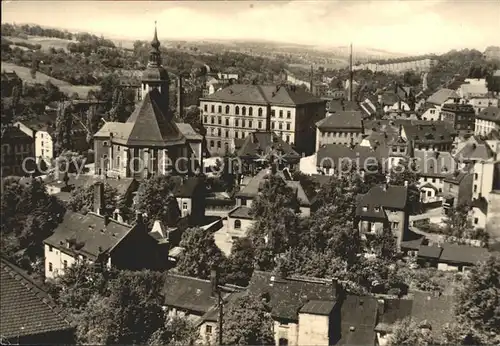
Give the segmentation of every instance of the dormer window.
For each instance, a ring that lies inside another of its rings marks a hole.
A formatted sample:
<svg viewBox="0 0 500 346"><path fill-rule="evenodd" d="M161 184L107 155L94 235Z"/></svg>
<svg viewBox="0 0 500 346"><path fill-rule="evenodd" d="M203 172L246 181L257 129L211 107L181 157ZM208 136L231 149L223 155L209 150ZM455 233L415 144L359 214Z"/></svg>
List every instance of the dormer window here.
<svg viewBox="0 0 500 346"><path fill-rule="evenodd" d="M363 212L367 212L368 211L368 207L367 206L363 206L362 209Z"/></svg>
<svg viewBox="0 0 500 346"><path fill-rule="evenodd" d="M376 212L380 212L380 207L375 207L374 210Z"/></svg>

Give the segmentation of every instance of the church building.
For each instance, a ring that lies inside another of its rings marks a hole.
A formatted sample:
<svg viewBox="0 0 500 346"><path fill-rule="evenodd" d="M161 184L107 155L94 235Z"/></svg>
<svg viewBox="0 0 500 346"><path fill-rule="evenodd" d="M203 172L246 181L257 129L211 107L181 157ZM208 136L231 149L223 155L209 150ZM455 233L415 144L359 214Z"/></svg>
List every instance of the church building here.
<svg viewBox="0 0 500 346"><path fill-rule="evenodd" d="M141 87L142 98L126 122L106 122L94 136L95 164L95 174L113 177L122 177L145 178L155 174L163 174L184 175L192 173L201 165L203 137L199 134L188 123L176 123L169 109L169 74L162 66L162 60L156 26L147 68L143 73Z"/></svg>

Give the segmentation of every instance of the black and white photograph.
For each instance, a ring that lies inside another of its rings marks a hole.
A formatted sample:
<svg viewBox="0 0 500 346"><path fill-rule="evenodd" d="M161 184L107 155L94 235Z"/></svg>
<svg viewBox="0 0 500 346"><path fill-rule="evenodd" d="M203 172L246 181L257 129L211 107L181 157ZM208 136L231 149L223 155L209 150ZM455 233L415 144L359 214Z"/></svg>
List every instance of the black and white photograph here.
<svg viewBox="0 0 500 346"><path fill-rule="evenodd" d="M95 0L1 0L1 112L0 345L337 346L411 346L500 345L500 0L200 0L178 1Z"/></svg>

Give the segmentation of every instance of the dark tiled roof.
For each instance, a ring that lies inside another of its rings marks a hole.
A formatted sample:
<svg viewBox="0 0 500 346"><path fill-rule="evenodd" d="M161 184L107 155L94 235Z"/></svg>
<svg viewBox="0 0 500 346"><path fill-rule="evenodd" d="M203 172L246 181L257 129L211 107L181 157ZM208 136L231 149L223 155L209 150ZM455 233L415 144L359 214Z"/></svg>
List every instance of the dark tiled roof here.
<svg viewBox="0 0 500 346"><path fill-rule="evenodd" d="M301 88L296 88L288 86L260 85L255 85L233 84L200 100L236 103L240 103L261 105L265 105L269 104L274 105L293 106L314 103L320 103L325 102Z"/></svg>
<svg viewBox="0 0 500 346"><path fill-rule="evenodd" d="M159 92L153 88L145 97L130 116L126 123L112 122L107 123L94 135L97 137L109 137L111 132L113 135L113 142L120 144L132 146L165 147L165 146L183 144L186 139L171 118Z"/></svg>
<svg viewBox="0 0 500 346"><path fill-rule="evenodd" d="M176 125L184 137L189 140L197 140L201 141L203 138L203 136L196 132L190 124L186 123L176 123Z"/></svg>
<svg viewBox="0 0 500 346"><path fill-rule="evenodd" d="M419 323L425 320L431 325L433 333L439 335L443 327L445 327L447 323L451 323L454 319L453 315L454 297L452 296L441 296L437 297L432 294L424 292L414 292L413 302L411 315L414 320Z"/></svg>
<svg viewBox="0 0 500 346"><path fill-rule="evenodd" d="M357 208L357 215L364 216L369 216L375 212L375 208L380 208L380 214L383 208L403 210L406 206L407 202L407 188L403 186L396 186L390 185L386 187L380 186L372 187L365 195L358 195ZM363 211L363 207L368 207L367 211ZM373 216L383 216L383 214Z"/></svg>
<svg viewBox="0 0 500 346"><path fill-rule="evenodd" d="M62 222L57 227L52 235L44 241L46 243L65 251L81 254L96 259L100 254L112 250L135 226L126 225L109 218L108 226L104 224L104 217L93 213L88 213L85 215L78 213L67 211ZM72 243L71 248L67 248L67 243L68 239Z"/></svg>
<svg viewBox="0 0 500 346"><path fill-rule="evenodd" d="M26 120L21 120L20 123L35 131L45 131L51 133L55 130L55 126L56 122L57 114L56 112L48 112L44 114L36 117L38 118L33 118ZM78 125L79 124L73 124Z"/></svg>
<svg viewBox="0 0 500 346"><path fill-rule="evenodd" d="M495 122L500 125L500 108L498 107L487 107L487 108L481 111L477 116L478 119L486 120L490 121Z"/></svg>
<svg viewBox="0 0 500 346"><path fill-rule="evenodd" d="M181 179L183 177L175 176L171 178L173 178L176 184L176 187L174 193L175 197L188 198L192 198L195 194L197 189L204 184L204 179L200 177L189 177L185 179Z"/></svg>
<svg viewBox="0 0 500 346"><path fill-rule="evenodd" d="M341 99L332 99L327 105L327 109L329 113L336 113L344 111L360 111L361 109L357 102L353 101L349 101Z"/></svg>
<svg viewBox="0 0 500 346"><path fill-rule="evenodd" d="M494 156L494 152L486 142L478 136L473 136L468 139L464 146L455 153L455 157L458 161L469 160L486 160Z"/></svg>
<svg viewBox="0 0 500 346"><path fill-rule="evenodd" d="M392 106L399 101L400 101L400 99L397 94L396 94L393 92L386 92L382 94L382 97L381 104L385 106Z"/></svg>
<svg viewBox="0 0 500 346"><path fill-rule="evenodd" d="M264 155L272 153L279 149L283 151L284 159L300 159L300 155L287 143L273 131L269 132L265 131L262 132L258 131L250 133L244 140L236 154L241 157L259 158L259 152Z"/></svg>
<svg viewBox="0 0 500 346"><path fill-rule="evenodd" d="M454 90L443 88L444 89L440 89L437 91L426 100L426 102L436 105L441 105L446 101L451 98L459 98L459 96Z"/></svg>
<svg viewBox="0 0 500 346"><path fill-rule="evenodd" d="M453 142L454 136L453 138L454 132L444 123L426 122L410 121L412 122L403 125L404 132L409 140L412 140L418 143L426 144L445 143L449 143Z"/></svg>
<svg viewBox="0 0 500 346"><path fill-rule="evenodd" d="M352 149L343 145L337 144L327 144L327 145L320 147L317 153L317 161L316 163L317 167L331 168L332 164L336 167L343 162L347 163L347 159L351 159L353 163L359 162L362 168L364 167L364 163L376 164L380 159L380 153L370 148L371 147L357 146Z"/></svg>
<svg viewBox="0 0 500 346"><path fill-rule="evenodd" d="M319 121L316 125L320 130L340 130L344 129L355 130L361 132L363 128L363 114L359 111L341 111L325 118Z"/></svg>
<svg viewBox="0 0 500 346"><path fill-rule="evenodd" d="M251 208L244 206L240 206L235 209L231 211L228 215L228 217L236 218L249 219L253 219L253 218L250 214Z"/></svg>
<svg viewBox="0 0 500 346"><path fill-rule="evenodd" d="M137 187L138 183L134 178L122 178L118 179L112 178L105 179L98 177L89 175L85 175L69 174L68 185L74 188L83 187L85 188L93 185L98 182L101 182L109 185L113 188L117 190L120 195L125 195L129 190L133 190ZM51 177L44 181L48 185L61 188L65 186L65 184L62 180L63 177Z"/></svg>
<svg viewBox="0 0 500 346"><path fill-rule="evenodd" d="M308 281L307 280L288 278L284 279L276 277L271 273L259 271L254 271L248 287L249 293L260 296L269 298L269 304L272 310L273 317L278 319L294 321L298 321L298 312L308 301L314 300L335 301L335 288L326 280L317 279ZM274 277L274 281L270 280Z"/></svg>
<svg viewBox="0 0 500 346"><path fill-rule="evenodd" d="M458 113L468 113L475 114L475 112L473 106L469 104L462 104L451 103L447 104L444 104L441 109L443 111L453 112Z"/></svg>
<svg viewBox="0 0 500 346"><path fill-rule="evenodd" d="M449 244L446 243L442 245L443 250L440 257L440 261L452 262L456 263L475 264L488 258L489 254L487 249L483 248L468 246L467 245Z"/></svg>
<svg viewBox="0 0 500 346"><path fill-rule="evenodd" d="M401 248L403 249L407 249L411 250L418 251L421 245L422 245L425 238L425 237L422 236L421 238L412 240L404 241L401 242Z"/></svg>
<svg viewBox="0 0 500 346"><path fill-rule="evenodd" d="M424 257L428 258L439 259L443 250L441 247L435 246L427 246L423 245L419 247L418 254L419 257Z"/></svg>
<svg viewBox="0 0 500 346"><path fill-rule="evenodd" d="M32 139L32 137L31 137L15 126L6 126L6 127L2 129L1 133L1 137L0 135L2 141L16 140L23 139Z"/></svg>
<svg viewBox="0 0 500 346"><path fill-rule="evenodd" d="M374 297L366 296L360 296L348 295L342 303L341 310L341 334L340 339L335 345L374 345L376 336L374 330L376 323L378 305L377 301Z"/></svg>
<svg viewBox="0 0 500 346"><path fill-rule="evenodd" d="M4 338L8 339L51 332L63 331L72 329L66 320L60 308L55 305L46 292L36 285L31 278L20 269L3 259L1 259L0 316L0 335Z"/></svg>
<svg viewBox="0 0 500 346"><path fill-rule="evenodd" d="M311 314L318 315L322 315L329 316L335 306L336 302L332 300L330 301L312 300L308 302L300 309L299 313Z"/></svg>
<svg viewBox="0 0 500 346"><path fill-rule="evenodd" d="M456 171L453 173L448 175L444 180L446 182L454 184L460 184L463 180L465 178L468 176L469 176L473 173L464 172Z"/></svg>

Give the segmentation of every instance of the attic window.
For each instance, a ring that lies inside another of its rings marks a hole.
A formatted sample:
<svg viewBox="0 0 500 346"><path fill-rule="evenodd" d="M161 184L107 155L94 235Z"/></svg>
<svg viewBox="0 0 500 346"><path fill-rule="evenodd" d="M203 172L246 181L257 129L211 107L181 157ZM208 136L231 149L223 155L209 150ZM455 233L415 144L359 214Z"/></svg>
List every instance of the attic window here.
<svg viewBox="0 0 500 346"><path fill-rule="evenodd" d="M364 212L368 211L368 207L367 206L363 206L362 209Z"/></svg>
<svg viewBox="0 0 500 346"><path fill-rule="evenodd" d="M376 212L380 212L380 207L375 207L374 210Z"/></svg>
<svg viewBox="0 0 500 346"><path fill-rule="evenodd" d="M355 330L355 327L354 326L350 326L349 330L352 332L356 331Z"/></svg>

